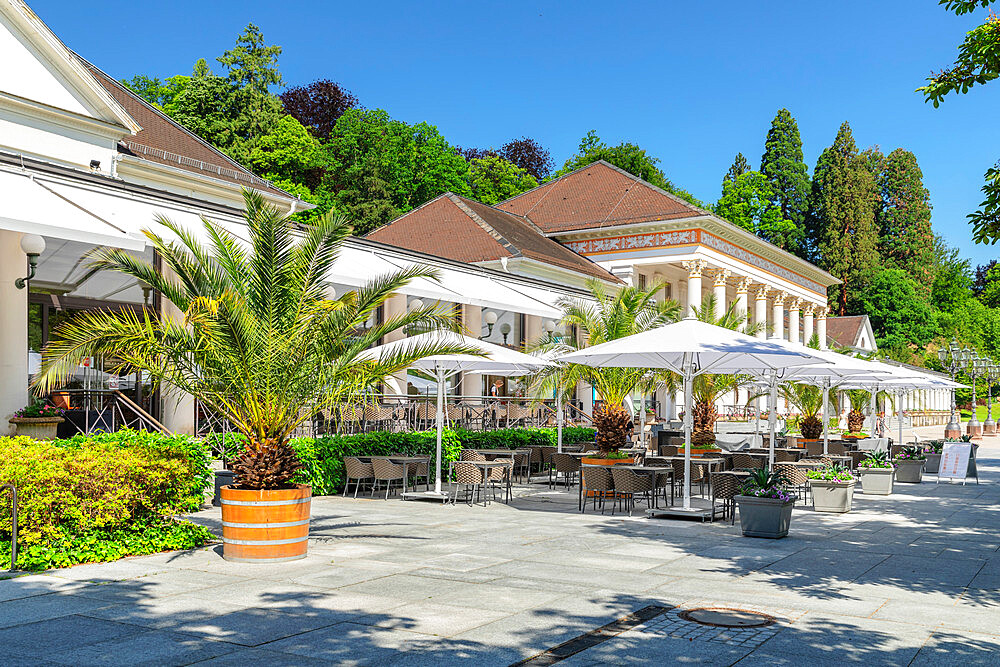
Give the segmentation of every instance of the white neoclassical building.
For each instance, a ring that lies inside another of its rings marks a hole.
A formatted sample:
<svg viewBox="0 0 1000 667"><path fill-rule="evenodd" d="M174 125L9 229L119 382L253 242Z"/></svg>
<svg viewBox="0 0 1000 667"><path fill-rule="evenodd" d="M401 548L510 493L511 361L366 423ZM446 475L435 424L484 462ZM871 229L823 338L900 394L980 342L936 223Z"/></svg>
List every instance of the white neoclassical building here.
<svg viewBox="0 0 1000 667"><path fill-rule="evenodd" d="M196 230L204 216L242 236L243 189L258 189L275 207L293 213L310 206L258 177L162 114L65 46L22 0L0 0L0 213L0 432L7 427L7 418L29 401L28 384L41 348L59 323L77 311L91 309L155 308L163 317L178 317L170 304L132 279L90 270L86 254L97 246L117 247L156 262L142 232L160 214ZM660 298L673 298L694 309L705 292L715 292L719 309L735 302L769 333L805 343L814 333L826 344L826 289L837 281L823 271L608 164L599 161L493 207L446 193L362 239L350 240L329 277L334 289L350 289L373 277L417 264L438 269L440 281L418 280L388 302L379 317L391 316L421 300L455 305L468 332L496 343L525 347L558 328L560 299L586 299L586 281L597 280L608 287L662 280L666 285ZM75 375L72 387L85 392L122 392L173 431L192 432L197 427L196 409L191 399L163 400L141 377L119 378L103 371L103 360L95 359ZM483 395L491 379L467 375L455 392ZM400 377L388 391L401 394L420 390L419 377ZM675 398L656 396L662 417L676 415ZM946 403L946 396L913 397L914 409ZM75 405L76 419L91 420L93 410ZM585 405L592 403L592 392L581 386L578 396ZM45 248L37 255L39 236Z"/></svg>

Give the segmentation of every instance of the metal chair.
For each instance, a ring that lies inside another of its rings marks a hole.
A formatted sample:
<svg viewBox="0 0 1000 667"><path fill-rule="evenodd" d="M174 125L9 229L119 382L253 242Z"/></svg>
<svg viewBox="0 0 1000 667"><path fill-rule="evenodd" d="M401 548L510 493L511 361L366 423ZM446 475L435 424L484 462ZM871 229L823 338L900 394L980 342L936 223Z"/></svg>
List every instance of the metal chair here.
<svg viewBox="0 0 1000 667"><path fill-rule="evenodd" d="M712 498L712 510L711 519L714 523L716 500L723 500L723 519L725 519L728 513L731 519L731 523L735 524L735 497L739 491L739 481L734 474L727 472L712 472L711 476Z"/></svg>
<svg viewBox="0 0 1000 667"><path fill-rule="evenodd" d="M356 499L361 483L374 484L375 478L373 464L362 462L358 457L345 457L344 460L346 471L346 480L343 494L347 495L351 480L355 480L355 489L354 496Z"/></svg>
<svg viewBox="0 0 1000 667"><path fill-rule="evenodd" d="M636 494L642 494L646 501L648 507L652 506L651 496L653 492L654 481L652 477L627 468L612 467L611 471L615 491L616 503L620 502L626 505L630 517L635 504L635 498Z"/></svg>
<svg viewBox="0 0 1000 667"><path fill-rule="evenodd" d="M559 473L563 473L564 483L568 488L575 486L576 476L581 470L581 462L579 458L562 453L554 453L552 456L553 467L550 469L549 484L551 490L558 481Z"/></svg>
<svg viewBox="0 0 1000 667"><path fill-rule="evenodd" d="M596 511L598 502L600 502L602 514L604 513L604 504L606 499L614 496L614 485L611 470L603 466L588 466L581 469L580 511L584 512L588 497L593 498L593 506ZM614 504L611 511L614 512Z"/></svg>
<svg viewBox="0 0 1000 667"><path fill-rule="evenodd" d="M405 464L395 463L387 459L375 458L372 462L375 481L375 486L373 492L377 491L381 481L386 482L386 490L385 499L388 499L389 494L395 482L399 483L400 489L403 485L407 474L407 468Z"/></svg>

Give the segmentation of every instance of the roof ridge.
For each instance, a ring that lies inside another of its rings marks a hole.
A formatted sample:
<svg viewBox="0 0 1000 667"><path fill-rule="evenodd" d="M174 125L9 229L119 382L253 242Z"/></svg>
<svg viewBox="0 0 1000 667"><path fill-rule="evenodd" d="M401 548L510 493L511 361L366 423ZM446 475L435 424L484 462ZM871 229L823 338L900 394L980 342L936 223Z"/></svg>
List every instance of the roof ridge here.
<svg viewBox="0 0 1000 667"><path fill-rule="evenodd" d="M449 199L461 210L492 237L514 257L521 257L524 255L519 248L510 241L471 208L462 197L453 193L448 193Z"/></svg>
<svg viewBox="0 0 1000 667"><path fill-rule="evenodd" d="M297 201L304 201L299 197L280 188L273 183L258 175L248 168L226 154L206 140L169 117L166 113L156 107L103 70L76 52L71 50L73 56L80 59L84 65L102 76L123 92L196 142L200 144L222 159L225 165L212 165L221 168L231 168L249 175L253 179L258 179L267 186L283 193ZM156 148L137 141L133 143L152 149ZM197 160L189 156L177 155L192 160ZM126 145L133 142L122 140Z"/></svg>

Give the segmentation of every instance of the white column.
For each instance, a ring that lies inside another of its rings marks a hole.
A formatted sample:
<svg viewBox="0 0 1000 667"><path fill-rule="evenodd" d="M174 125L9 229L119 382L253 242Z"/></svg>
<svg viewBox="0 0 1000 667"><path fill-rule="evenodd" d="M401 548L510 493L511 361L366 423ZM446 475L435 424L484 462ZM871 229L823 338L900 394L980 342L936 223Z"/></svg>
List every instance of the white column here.
<svg viewBox="0 0 1000 667"><path fill-rule="evenodd" d="M195 414L195 402L194 397L164 383L161 386L161 421L166 428L172 432L178 434L194 435L196 431ZM160 301L160 315L163 319L180 323L184 322L185 314L165 297L161 296ZM176 274L165 264L161 270L163 275L169 279L176 279Z"/></svg>
<svg viewBox="0 0 1000 667"><path fill-rule="evenodd" d="M28 288L17 289L13 282L27 275L27 259L20 246L21 233L0 230L0 421L0 436L13 432L8 420L16 411L26 406L28 399L28 375L27 300ZM40 258L40 263L45 261L44 253Z"/></svg>
<svg viewBox="0 0 1000 667"><path fill-rule="evenodd" d="M407 295L398 293L390 296L383 304L383 322L403 316L407 312L408 300ZM404 370L386 379L386 393L401 395L406 395L408 390L408 376ZM402 330L398 330L385 336L382 345L406 338Z"/></svg>
<svg viewBox="0 0 1000 667"><path fill-rule="evenodd" d="M758 338L767 338L767 303L769 291L768 285L758 284L755 290L755 324L759 326L759 330L756 334Z"/></svg>
<svg viewBox="0 0 1000 667"><path fill-rule="evenodd" d="M788 341L795 343L801 343L799 321L801 300L797 298L793 298L790 302L789 307L789 330Z"/></svg>
<svg viewBox="0 0 1000 667"><path fill-rule="evenodd" d="M744 323L739 326L739 331L745 331L750 318L749 301L749 291L752 283L751 278L743 277L737 282L736 289L736 308L744 319Z"/></svg>
<svg viewBox="0 0 1000 667"><path fill-rule="evenodd" d="M683 262L683 266L687 269L689 273L687 283L687 310L686 315L690 317L695 316L695 310L701 306L702 292L702 274L706 266L705 260L691 260Z"/></svg>
<svg viewBox="0 0 1000 667"><path fill-rule="evenodd" d="M787 292L777 292L773 300L773 329L772 336L776 338L785 338L784 325L784 307L785 301L788 297Z"/></svg>
<svg viewBox="0 0 1000 667"><path fill-rule="evenodd" d="M819 341L819 345L820 349L827 349L826 320L827 312L827 308L822 306L817 308L816 315L816 331Z"/></svg>
<svg viewBox="0 0 1000 667"><path fill-rule="evenodd" d="M483 334L482 319L482 307L471 305L462 305L462 322L469 336L477 339ZM460 391L461 395L474 396L479 396L483 395L483 377L481 374L465 373L462 376Z"/></svg>
<svg viewBox="0 0 1000 667"><path fill-rule="evenodd" d="M715 308L714 313L716 320L720 320L726 312L728 306L727 299L727 280L730 274L729 270L723 269L719 269L714 272L713 279L713 290L715 301Z"/></svg>
<svg viewBox="0 0 1000 667"><path fill-rule="evenodd" d="M543 335L543 321L540 316L526 315L524 319L525 323L525 333L524 337L525 343L525 347L528 348L539 341Z"/></svg>
<svg viewBox="0 0 1000 667"><path fill-rule="evenodd" d="M803 344L808 345L812 338L814 331L814 316L815 304L807 304L804 311L803 328Z"/></svg>
<svg viewBox="0 0 1000 667"><path fill-rule="evenodd" d="M635 267L631 265L622 265L618 266L612 266L609 272L624 282L627 286L637 286Z"/></svg>

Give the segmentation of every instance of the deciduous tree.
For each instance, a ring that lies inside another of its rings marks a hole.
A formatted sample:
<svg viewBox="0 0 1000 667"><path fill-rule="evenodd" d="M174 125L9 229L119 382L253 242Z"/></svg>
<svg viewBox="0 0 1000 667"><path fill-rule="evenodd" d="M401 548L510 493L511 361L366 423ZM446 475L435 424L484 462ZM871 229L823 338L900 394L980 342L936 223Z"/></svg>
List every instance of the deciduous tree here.
<svg viewBox="0 0 1000 667"><path fill-rule="evenodd" d="M328 139L333 130L337 121L346 110L359 107L359 101L353 94L338 83L328 79L321 79L304 86L290 87L281 94L280 99L286 111L320 139Z"/></svg>
<svg viewBox="0 0 1000 667"><path fill-rule="evenodd" d="M771 182L761 172L749 171L738 176L733 180L723 180L723 195L713 209L716 213L730 222L784 249L797 248L800 244L799 229L789 220L782 217Z"/></svg>
<svg viewBox="0 0 1000 667"><path fill-rule="evenodd" d="M476 158L469 161L468 179L472 198L486 204L493 205L538 186L538 182L533 175L526 170L498 155L489 155L481 158Z"/></svg>

